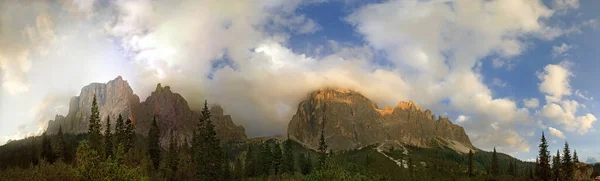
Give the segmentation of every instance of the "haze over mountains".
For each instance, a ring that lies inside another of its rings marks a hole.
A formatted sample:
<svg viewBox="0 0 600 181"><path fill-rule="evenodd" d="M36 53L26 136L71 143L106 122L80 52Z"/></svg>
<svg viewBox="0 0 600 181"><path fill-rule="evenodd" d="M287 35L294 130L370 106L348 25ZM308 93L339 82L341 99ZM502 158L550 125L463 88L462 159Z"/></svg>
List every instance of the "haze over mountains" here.
<svg viewBox="0 0 600 181"><path fill-rule="evenodd" d="M362 147L377 143L390 141L421 147L447 146L465 154L470 149L475 148L462 127L454 124L447 118L437 117L429 110L424 110L411 101L407 102L400 102L397 106L380 108L366 97L353 90L324 88L308 94L305 100L299 103L297 112L290 120L287 132L291 139L295 139L315 149L322 129L329 147L335 151ZM147 134L154 114L157 116L158 125L161 131L161 143L166 144L168 140L168 133L172 130L180 142L186 139L190 139L199 118L198 112L191 110L187 102L180 94L176 93L168 86L157 85L156 89L146 100L141 102L138 96L134 94L128 82L119 77L106 83L93 83L83 88L79 96L71 98L69 111L66 116L59 115L49 122L47 131L54 134L61 126L66 133L83 133L87 131L93 95L97 97L101 120L104 127L107 117L111 119L113 127L118 115L122 115L125 119L131 119L135 126L136 133L143 135ZM236 124L229 115L225 115L223 108L215 104L211 109L213 123L216 127L217 135L222 141L247 139L244 127Z"/></svg>

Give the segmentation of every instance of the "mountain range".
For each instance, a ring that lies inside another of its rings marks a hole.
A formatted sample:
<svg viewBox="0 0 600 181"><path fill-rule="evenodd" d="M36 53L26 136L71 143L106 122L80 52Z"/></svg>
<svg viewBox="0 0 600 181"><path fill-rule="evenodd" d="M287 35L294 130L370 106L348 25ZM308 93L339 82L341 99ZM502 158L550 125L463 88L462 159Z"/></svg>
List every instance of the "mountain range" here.
<svg viewBox="0 0 600 181"><path fill-rule="evenodd" d="M363 147L377 143L392 142L421 147L444 146L465 154L470 149L475 149L463 128L452 123L449 119L440 116L436 117L428 110L424 110L411 101L398 103L395 107L388 107L380 108L374 103L358 92L347 89L324 88L307 94L306 98L298 104L297 112L290 120L287 131L288 137L315 149L322 131L326 142L332 150L343 150ZM96 96L99 108L102 126L105 127L106 119L111 118L113 130L114 122L119 115L132 120L137 134L146 135L154 115L157 115L157 122L161 132L161 144L166 145L170 131L174 132L180 142L186 139L190 139L199 120L199 113L190 109L187 102L180 94L173 92L169 86L158 84L154 92L143 101L135 94L127 82L120 77L105 83L92 83L82 88L80 95L71 98L67 116L57 115L54 120L49 121L47 132L53 134L62 126L63 131L69 133L82 133L87 132L92 100ZM230 115L225 115L223 109L215 104L211 109L211 118L216 129L217 135L224 142L232 140L243 140L247 138L244 127L235 124Z"/></svg>

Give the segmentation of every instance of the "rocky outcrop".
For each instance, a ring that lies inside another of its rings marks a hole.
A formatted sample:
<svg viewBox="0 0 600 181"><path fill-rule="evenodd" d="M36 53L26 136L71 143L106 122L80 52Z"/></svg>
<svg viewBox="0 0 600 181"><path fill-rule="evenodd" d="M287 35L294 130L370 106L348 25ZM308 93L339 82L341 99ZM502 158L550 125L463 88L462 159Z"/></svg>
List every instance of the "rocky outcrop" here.
<svg viewBox="0 0 600 181"><path fill-rule="evenodd" d="M574 165L574 180L591 180L591 176L593 171L593 167L590 165L585 163L579 162L575 162Z"/></svg>
<svg viewBox="0 0 600 181"><path fill-rule="evenodd" d="M106 120L109 116L113 122L119 114L126 118L130 116L132 112L140 102L139 97L134 94L128 83L119 76L105 84L99 83L93 83L87 86L83 87L79 96L72 97L69 104L69 111L66 117L64 117L57 115L54 120L49 123L47 131L50 133L56 133L58 130L58 125L62 126L63 131L69 133L82 133L87 131L88 129L89 118L91 114L91 107L94 96L96 96L97 102L99 109L102 127L106 122Z"/></svg>
<svg viewBox="0 0 600 181"><path fill-rule="evenodd" d="M322 89L308 95L307 99L299 104L297 112L293 117L288 126L288 134L293 138L313 147L317 147L321 129L325 134L326 142L331 149L336 150L350 149L390 140L421 147L429 147L442 144L459 148L474 148L462 127L453 124L449 119L440 117L436 119L430 110L424 110L411 101L407 102L401 102L394 107L379 108L367 98L355 91L343 89Z"/></svg>
<svg viewBox="0 0 600 181"><path fill-rule="evenodd" d="M184 138L190 138L199 121L199 114L191 110L186 100L179 94L172 92L169 86L164 87L160 84L158 84L155 91L144 101L140 102L138 96L134 94L128 83L119 77L105 84L97 83L93 83L83 88L80 95L71 99L70 104L69 112L66 117L57 115L54 120L49 122L47 130L50 133L56 133L59 127L62 126L63 131L67 133L80 133L87 132L93 96L96 95L101 119L101 123L104 128L107 117L111 118L112 125L114 130L114 122L120 113L125 119L130 118L135 126L135 132L144 135L148 133L154 114L157 118L157 123L161 132L161 142L164 146L168 142L171 131L179 137L178 141L183 142ZM224 115L221 107L214 105L211 110L212 115L211 119L215 127L218 137L223 141L242 139L246 139L245 130L242 126L235 125L229 115Z"/></svg>

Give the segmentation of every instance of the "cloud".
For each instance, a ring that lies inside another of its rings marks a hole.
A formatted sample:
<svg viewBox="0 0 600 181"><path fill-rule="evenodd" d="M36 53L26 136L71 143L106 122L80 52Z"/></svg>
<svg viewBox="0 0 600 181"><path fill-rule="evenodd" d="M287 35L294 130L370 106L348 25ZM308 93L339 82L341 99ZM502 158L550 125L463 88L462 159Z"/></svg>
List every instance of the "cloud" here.
<svg viewBox="0 0 600 181"><path fill-rule="evenodd" d="M580 90L576 89L578 90L575 90L575 95L580 98L585 100L590 101L594 99L593 97L588 97L584 95L583 94ZM584 92L587 94L587 91Z"/></svg>
<svg viewBox="0 0 600 181"><path fill-rule="evenodd" d="M60 4L46 4L47 7L63 7L67 13L33 9L16 5L0 7L15 9L6 14L22 12L27 15L37 15L45 11L53 22L55 38L47 38L44 28L52 25L41 17L40 26L32 26L31 35L26 38L18 33L26 27L10 26L12 35L0 36L13 42L36 42L42 46L24 44L4 53L5 46L0 45L0 54L3 60L28 60L17 64L12 61L2 61L2 80L4 89L28 97L23 106L33 107L49 102L37 112L50 114L57 103L45 97L46 90L53 90L62 95L75 96L81 87L90 82L104 82L120 74L131 83L137 94L142 98L148 95L158 81L169 85L187 99L193 108L198 108L204 98L222 105L236 123L246 126L249 136L263 136L283 133L290 118L295 112L297 104L312 90L325 86L332 86L356 89L380 105L395 105L398 101L413 99L422 107L436 107L438 112L457 111L469 119L462 123L474 144L487 150L495 146L511 152L529 151L529 144L513 127L523 124L535 124L527 108L517 106L517 101L493 95L480 71L482 58L490 56L506 61L498 67L513 67L517 64L510 59L527 50L529 37L554 38L562 33L550 34L555 29L543 23L554 13L539 1L526 0L504 1L458 1L454 2L390 1L362 6L346 17L366 43L357 45L333 43L320 47L330 53L313 56L297 53L288 46L290 35L315 33L323 27L296 10L308 1L197 1L187 0L165 1L138 0L132 1L119 0L106 3L91 1L76 1ZM393 66L382 66L374 59L382 57ZM1 121L12 110L4 107ZM10 102L17 99L3 97L2 101ZM553 94L568 95L550 88ZM580 127L592 117L580 120ZM43 59L38 56L39 52L47 52ZM27 87L29 91L19 91L19 87ZM2 14L1 18L15 17ZM18 117L33 120L37 118Z"/></svg>
<svg viewBox="0 0 600 181"><path fill-rule="evenodd" d="M493 78L492 81L492 85L499 87L506 87L507 83L502 80L498 78Z"/></svg>
<svg viewBox="0 0 600 181"><path fill-rule="evenodd" d="M529 99L524 99L523 102L525 106L525 107L530 108L535 108L539 107L539 100L536 98L533 98Z"/></svg>
<svg viewBox="0 0 600 181"><path fill-rule="evenodd" d="M595 116L589 113L578 117L577 114L581 108L586 108L586 106L574 100L567 99L563 100L563 96L571 95L570 79L573 75L568 68L570 63L563 62L560 64L552 64L548 65L544 68L544 72L538 72L538 77L542 82L538 85L541 92L546 94L545 97L547 103L543 106L538 114L557 124L562 125L564 129L570 132L576 131L582 135L593 129L592 124L597 120Z"/></svg>
<svg viewBox="0 0 600 181"><path fill-rule="evenodd" d="M456 122L458 123L462 123L468 120L469 118L470 117L463 115L459 115L461 116L457 117Z"/></svg>
<svg viewBox="0 0 600 181"><path fill-rule="evenodd" d="M516 124L527 124L531 119L527 110L518 107L514 101L503 98L495 98L488 87L482 83L482 75L477 71L482 57L493 55L499 58L492 62L496 69L507 65L499 59L508 59L520 54L527 49L527 44L519 37L535 34L543 35L549 27L542 23L542 19L550 17L553 12L545 7L540 1L455 1L447 3L415 1L388 1L386 2L364 6L347 18L363 36L366 42L377 50L384 50L390 62L398 67L398 71L410 86L409 97L426 106L434 105L445 99L449 100L449 109L460 111L478 121L469 121L469 124L463 124L475 145L488 149L494 146L499 146L522 151L528 149L527 142L511 129ZM501 137L512 134L510 141L490 138Z"/></svg>
<svg viewBox="0 0 600 181"><path fill-rule="evenodd" d="M557 129L552 127L548 127L549 131L549 133L550 135L558 137L564 139L565 137L562 131L561 131Z"/></svg>
<svg viewBox="0 0 600 181"><path fill-rule="evenodd" d="M55 25L53 18L45 11L32 11L26 4L13 1L4 1L0 3L0 22L3 26L0 26L0 44L0 72L2 75L2 88L10 94L13 95L29 91L29 87L26 74L31 70L32 66L31 56L36 56L48 54L48 46L55 42L56 36L54 31ZM36 6L40 8L46 8L44 3L32 3L31 6ZM33 22L26 24L22 23L23 19L29 19Z"/></svg>
<svg viewBox="0 0 600 181"><path fill-rule="evenodd" d="M539 90L543 93L547 94L545 99L550 102L557 102L561 100L563 96L571 95L571 88L569 82L570 77L574 75L568 70L567 66L563 63L558 65L554 64L550 64L545 67L543 72L538 72L537 74L538 78L542 81L539 85Z"/></svg>
<svg viewBox="0 0 600 181"><path fill-rule="evenodd" d="M593 129L592 124L597 120L595 116L588 113L582 116L575 116L579 108L584 106L573 100L565 100L559 103L550 103L545 105L541 108L540 115L548 119L557 124L562 125L565 130L572 132L576 131L582 135Z"/></svg>
<svg viewBox="0 0 600 181"><path fill-rule="evenodd" d="M563 43L559 46L553 46L552 49L552 55L554 58L558 57L562 57L570 55L567 52L575 46L571 45L570 45Z"/></svg>
<svg viewBox="0 0 600 181"><path fill-rule="evenodd" d="M575 9L579 8L579 0L553 0L553 8L558 10L562 10Z"/></svg>

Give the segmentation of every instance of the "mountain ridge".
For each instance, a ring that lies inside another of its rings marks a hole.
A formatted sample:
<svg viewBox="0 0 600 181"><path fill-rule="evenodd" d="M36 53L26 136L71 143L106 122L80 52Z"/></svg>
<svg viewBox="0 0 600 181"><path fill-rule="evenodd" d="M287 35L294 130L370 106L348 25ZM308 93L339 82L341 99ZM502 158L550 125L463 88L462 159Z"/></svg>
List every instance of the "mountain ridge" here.
<svg viewBox="0 0 600 181"><path fill-rule="evenodd" d="M454 124L449 119L439 116L437 120L430 110L424 110L416 105L413 101L400 102L394 107L387 106L380 108L370 100L358 92L350 89L328 88L323 88L308 94L305 100L299 103L297 111L288 125L288 134L293 138L314 147L318 146L318 141L322 128L328 146L335 151L358 148L390 140L421 147L430 147L441 144L462 152L475 148L462 127Z"/></svg>
<svg viewBox="0 0 600 181"><path fill-rule="evenodd" d="M82 133L87 132L92 99L96 96L100 113L102 131L105 127L106 119L110 116L113 131L118 116L121 114L124 120L131 119L135 127L135 133L143 135L147 134L154 115L157 115L157 121L161 134L161 144L166 145L169 138L169 132L172 131L178 136L177 140L182 143L185 140L190 140L193 132L199 122L200 114L190 109L188 103L180 94L173 92L169 86L163 86L159 83L154 91L144 101L140 102L138 96L134 94L127 81L123 80L120 76L106 83L92 83L82 88L80 95L72 97L70 101L68 114L65 116L57 115L54 120L50 120L48 124L47 131L51 134L56 133L61 125L65 133ZM223 141L246 139L245 128L234 124L230 116L224 114L223 110L219 105L214 105L210 107L212 114L211 119L214 123L218 137Z"/></svg>

